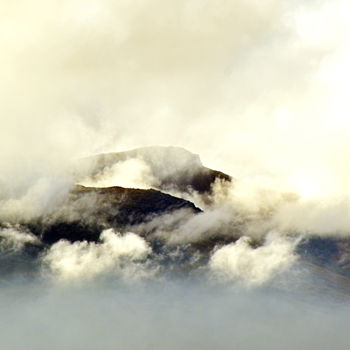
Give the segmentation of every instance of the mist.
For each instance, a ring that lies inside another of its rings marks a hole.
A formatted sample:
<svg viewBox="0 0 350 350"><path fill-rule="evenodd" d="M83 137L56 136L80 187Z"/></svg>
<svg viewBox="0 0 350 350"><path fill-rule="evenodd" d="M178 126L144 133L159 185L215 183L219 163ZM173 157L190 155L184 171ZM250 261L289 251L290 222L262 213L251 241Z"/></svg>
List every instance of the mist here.
<svg viewBox="0 0 350 350"><path fill-rule="evenodd" d="M349 4L346 0L264 1L248 0L220 1L100 0L26 1L0 2L0 272L0 329L1 347L5 349L159 349L250 349L259 347L263 349L348 349L349 279L303 259L298 252L299 242L314 236L348 239L350 230L349 111ZM93 195L69 207L67 197L74 185L106 187L158 188L160 176L167 176L180 166L191 172L192 165L182 152L175 163L158 162L157 153L150 165L139 159L129 159L103 171L98 178L77 177L77 164L86 157L101 153L122 151L151 145L178 146L200 155L203 165L233 175L233 183L216 181L206 197L194 191L185 193L175 188L167 188L168 193L191 201L203 211L193 216L191 210L183 209L155 217L123 232L105 226L97 242L61 240L48 247L23 224L44 218L45 224L59 217L93 222ZM205 254L189 246L214 238L221 238ZM141 235L145 229L164 244L163 250ZM336 261L346 266L350 260L347 250Z"/></svg>
<svg viewBox="0 0 350 350"><path fill-rule="evenodd" d="M1 4L1 93L0 112L1 215L7 218L19 215L35 216L57 202L75 181L71 174L73 163L80 157L101 152L118 151L146 145L178 145L201 155L204 165L223 171L257 186L299 193L303 198L328 200L331 206L348 194L348 100L345 93L348 89L347 49L349 24L345 15L349 6L345 0L293 2L269 0L261 4L251 0L209 2L187 1L139 1L131 5L123 1L73 1L49 2L36 0L29 4L24 1ZM144 187L144 181L132 175L141 164L129 164L116 180L122 184ZM35 203L30 210L28 203Z"/></svg>
<svg viewBox="0 0 350 350"><path fill-rule="evenodd" d="M139 146L159 144L182 146L202 155L205 164L240 177L248 177L262 184L291 189L311 195L325 195L348 191L347 149L348 103L345 92L348 88L347 49L349 24L345 15L349 5L344 0L294 2L269 0L261 4L251 0L209 2L189 1L139 1L131 5L124 1L78 1L49 2L36 0L29 4L24 1L1 4L1 96L1 182L11 188L15 178L17 188L35 185L37 177L49 178L54 184L69 165L67 160L96 152L122 150Z"/></svg>
<svg viewBox="0 0 350 350"><path fill-rule="evenodd" d="M91 282L73 286L52 285L44 281L26 284L16 283L0 287L2 313L0 318L1 330L1 343L4 348L13 350L30 348L43 349L60 349L71 347L78 349L93 349L98 346L104 349L122 348L127 349L189 349L209 349L215 347L222 349L250 349L256 347L263 349L278 349L282 346L288 349L328 349L333 346L344 350L348 348L348 340L347 327L349 319L349 303L336 301L317 294L300 294L289 297L275 289L245 291L233 285L202 284L195 280L170 280L147 283L124 283L117 279L110 278L106 281Z"/></svg>

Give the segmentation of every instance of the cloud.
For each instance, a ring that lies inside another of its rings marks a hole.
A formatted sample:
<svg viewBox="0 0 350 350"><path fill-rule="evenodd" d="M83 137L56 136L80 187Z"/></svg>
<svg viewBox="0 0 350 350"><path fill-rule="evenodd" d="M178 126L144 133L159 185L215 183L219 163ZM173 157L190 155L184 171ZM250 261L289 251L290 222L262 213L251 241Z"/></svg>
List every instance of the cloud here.
<svg viewBox="0 0 350 350"><path fill-rule="evenodd" d="M89 187L105 187L118 186L132 188L148 189L157 183L157 182L149 166L143 161L140 159L132 158L124 161L120 161L110 167L103 169L102 173L98 175L96 179L88 177L79 181L79 184Z"/></svg>
<svg viewBox="0 0 350 350"><path fill-rule="evenodd" d="M272 219L272 225L278 226L281 230L288 231L286 230L324 236L336 236L345 238L349 238L350 234L350 223L348 219L350 211L350 204L348 196L334 196L325 198L300 200L294 203L287 203L278 208Z"/></svg>
<svg viewBox="0 0 350 350"><path fill-rule="evenodd" d="M178 217L167 218L158 233L176 242L196 241L216 231L230 235L235 232L234 221L249 221L238 229L244 235L262 238L273 228L284 234L294 230L323 233L334 230L346 235L348 206L346 197L349 183L347 113L350 109L346 93L349 89L348 48L348 3L344 0L330 2L314 0L301 3L270 0L262 4L252 0L210 2L197 0L181 1L140 0L131 5L125 1L95 0L50 2L35 0L29 3L22 0L12 4L4 1L0 6L1 54L0 111L0 217L2 221L34 218L53 209L75 182L70 173L75 158L102 151L118 151L133 147L154 144L179 145L201 155L205 165L227 172L242 180L232 189L216 190L215 205L204 213L179 223ZM140 163L126 163L115 180L119 184L138 186L147 184L148 171ZM287 200L280 192L297 192L301 199ZM115 174L105 174L106 185Z"/></svg>
<svg viewBox="0 0 350 350"><path fill-rule="evenodd" d="M348 0L268 1L244 0L229 1L173 0L66 0L60 1L21 0L0 2L0 150L0 221L32 218L51 210L75 182L70 173L75 159L98 152L118 151L140 146L157 144L182 146L200 155L205 165L228 173L243 180L234 188L217 190L213 209L182 222L177 214L147 225L159 228L159 233L181 243L189 239L196 241L216 231L231 235L234 222L249 218L248 223L239 228L243 238L214 252L210 262L211 272L217 277L251 286L263 284L295 261L293 240L284 235L295 230L326 234L331 230L346 235L348 231L349 147L349 4ZM43 296L43 288L36 283L32 290L27 285L0 287L4 348L67 348L86 349L99 347L132 349L150 347L169 349L242 348L273 348L282 343L286 348L327 349L348 349L349 307L324 309L324 299L319 307L305 309L305 302L295 304L270 298L233 297L232 293L204 296L201 288L173 288L174 284L164 285L150 297L137 290L125 297L122 292L99 287L88 295L85 290L63 292L56 289L52 296ZM56 243L43 259L58 282L89 280L110 273L121 277L145 275L145 260L150 249L143 239L130 233L123 236L105 230L100 243ZM1 229L2 241L17 250L33 238L14 227ZM140 164L128 163L117 178L118 183L129 180L125 174L144 170ZM268 235L262 247L253 248L247 237L262 238L274 228L280 235ZM287 200L280 192L297 192L300 199ZM138 187L143 180L136 176L131 179Z"/></svg>
<svg viewBox="0 0 350 350"><path fill-rule="evenodd" d="M122 281L110 279L105 283L100 282L80 285L51 286L36 280L31 283L26 283L22 280L11 283L2 283L0 289L0 322L2 326L2 346L7 349L20 350L27 348L60 350L72 347L77 350L91 350L100 347L107 350L122 348L126 350L145 349L184 350L190 348L194 350L219 348L224 350L234 347L244 350L257 348L265 350L278 349L282 343L285 350L299 349L304 350L327 349L335 347L339 350L348 350L348 328L350 317L348 300L342 302L327 297L324 289L314 292L314 281L300 275L298 280L290 279L286 291L291 286L295 292L295 283L302 282L297 289L298 293L282 293L272 289L251 290L228 287L222 284L208 286L194 279L160 281L153 283L144 282L137 285L127 286Z"/></svg>
<svg viewBox="0 0 350 350"><path fill-rule="evenodd" d="M40 244L40 240L29 232L24 232L18 228L9 226L10 227L2 228L0 230L0 250L10 251L17 252L21 251L26 244Z"/></svg>
<svg viewBox="0 0 350 350"><path fill-rule="evenodd" d="M303 194L330 195L343 192L349 183L347 119L348 99L344 91L348 91L348 21L344 16L349 6L345 0L292 3L270 0L261 4L251 0L209 2L196 0L178 1L141 0L131 5L125 1L101 0L48 2L35 0L29 4L22 0L13 5L4 2L0 5L1 19L1 76L0 129L1 199L22 198L43 180L50 181L52 188L61 178L67 177L67 189L72 181L68 174L72 166L71 159L102 151L118 151L138 146L158 144L183 146L202 156L205 165L227 172L237 177Z"/></svg>
<svg viewBox="0 0 350 350"><path fill-rule="evenodd" d="M297 260L294 250L297 242L282 236L275 232L272 232L266 236L264 245L255 248L250 245L251 239L244 236L234 243L225 246L215 251L210 260L209 265L213 275L223 280L240 282L247 286L257 286L267 282L279 273L285 270L293 264Z"/></svg>
<svg viewBox="0 0 350 350"><path fill-rule="evenodd" d="M90 243L86 241L72 243L62 240L54 244L44 256L43 261L49 268L55 277L60 281L67 282L77 280L88 280L100 275L111 272L131 280L146 276L146 272L142 263L151 251L151 249L145 241L134 233L128 233L122 236L111 229L102 232L100 237L101 243Z"/></svg>

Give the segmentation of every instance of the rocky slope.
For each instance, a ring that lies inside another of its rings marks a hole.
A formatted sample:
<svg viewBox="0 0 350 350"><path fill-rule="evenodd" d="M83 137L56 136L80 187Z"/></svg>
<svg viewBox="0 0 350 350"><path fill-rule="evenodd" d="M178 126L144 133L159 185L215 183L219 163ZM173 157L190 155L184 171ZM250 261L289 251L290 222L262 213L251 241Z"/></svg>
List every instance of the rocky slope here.
<svg viewBox="0 0 350 350"><path fill-rule="evenodd" d="M94 241L98 241L101 231L106 228L113 228L119 231L125 231L128 227L150 221L154 217L179 211L185 212L189 215L194 215L202 211L190 202L152 189L146 190L125 188L116 186L107 188L89 188L82 186L77 186L72 189L67 198L54 212L39 219L29 224L30 230L44 242L51 244L56 242L61 239L65 239L72 242L81 240ZM148 232L143 232L144 237Z"/></svg>

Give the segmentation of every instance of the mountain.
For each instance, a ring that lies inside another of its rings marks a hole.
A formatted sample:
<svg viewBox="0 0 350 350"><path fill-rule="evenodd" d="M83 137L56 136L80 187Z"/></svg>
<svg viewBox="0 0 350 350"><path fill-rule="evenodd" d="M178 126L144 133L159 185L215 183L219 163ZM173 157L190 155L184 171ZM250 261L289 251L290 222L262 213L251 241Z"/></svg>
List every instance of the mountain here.
<svg viewBox="0 0 350 350"><path fill-rule="evenodd" d="M37 236L41 238L44 243L52 244L61 239L65 239L72 242L81 240L94 241L98 241L101 231L106 228L113 228L119 231L124 231L128 227L149 221L156 216L172 213L176 211L182 211L189 215L194 215L201 212L193 203L152 189L146 190L125 188L116 186L107 188L90 188L78 185L72 189L66 199L54 212L39 219L29 225L31 231Z"/></svg>
<svg viewBox="0 0 350 350"><path fill-rule="evenodd" d="M350 239L345 237L343 238L329 236L321 237L317 235L311 235L308 237L303 239L297 247L297 254L305 260L315 265L333 272L339 273L350 278Z"/></svg>
<svg viewBox="0 0 350 350"><path fill-rule="evenodd" d="M167 147L155 146L140 148L124 152L98 154L81 160L77 172L80 177L90 177L97 180L102 174L108 173L113 167L117 167L125 162L129 160L135 159L143 162L150 172L151 180L150 187L165 191L172 189L181 192L187 192L196 191L202 194L209 193L214 182L218 180L225 181L232 181L232 177L222 172L210 169L204 166L201 162L199 156L179 147Z"/></svg>
<svg viewBox="0 0 350 350"><path fill-rule="evenodd" d="M164 191L193 194L193 191L202 198L210 198L213 184L217 181L228 182L234 181L230 175L204 167L198 156L181 148L175 147L147 147L124 152L102 154L82 159L75 170L77 183L85 177L97 180L102 176L130 160L141 161L150 174L155 188L144 189L120 187L117 183L109 187L89 187L75 184L66 197L53 209L30 221L17 221L13 223L0 223L0 228L13 224L39 238L40 244L28 243L27 258L23 260L21 254L16 257L17 261L24 266L29 258L39 254L41 250L62 239L72 242L80 241L99 242L101 231L112 228L121 233L133 232L143 237L151 246L159 262L178 268L192 266L193 261L206 265L215 248L234 242L241 236L245 234L247 222L263 222L267 215L259 217L237 214L233 207L225 213L226 207L213 208L207 205L207 214L198 208L190 201L162 192ZM327 272L329 276L350 276L350 242L348 238L321 237L309 234L306 238L302 239L295 252L303 262ZM260 247L264 239L252 241L252 249Z"/></svg>

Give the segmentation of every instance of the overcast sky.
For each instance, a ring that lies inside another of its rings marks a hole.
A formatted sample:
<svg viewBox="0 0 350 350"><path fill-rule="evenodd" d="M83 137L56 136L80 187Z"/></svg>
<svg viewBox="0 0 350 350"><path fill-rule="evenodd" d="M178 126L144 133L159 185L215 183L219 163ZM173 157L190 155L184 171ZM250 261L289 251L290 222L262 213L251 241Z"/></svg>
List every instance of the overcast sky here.
<svg viewBox="0 0 350 350"><path fill-rule="evenodd" d="M288 1L284 0L242 0L228 1L178 0L174 1L154 0L70 0L56 1L36 0L3 1L0 5L0 138L2 174L0 180L4 183L38 168L65 167L68 159L96 152L118 150L147 145L178 145L200 154L205 164L240 177L252 178L263 183L308 192L325 194L348 191L349 111L349 22L347 17L350 5L346 0L325 1L321 0Z"/></svg>

